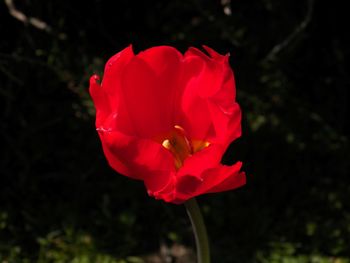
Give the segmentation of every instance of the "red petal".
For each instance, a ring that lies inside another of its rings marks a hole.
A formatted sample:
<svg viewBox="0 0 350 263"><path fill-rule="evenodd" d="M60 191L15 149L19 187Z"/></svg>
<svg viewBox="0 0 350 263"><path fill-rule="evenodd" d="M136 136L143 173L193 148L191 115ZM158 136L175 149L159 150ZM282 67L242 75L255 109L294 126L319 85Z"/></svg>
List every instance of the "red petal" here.
<svg viewBox="0 0 350 263"><path fill-rule="evenodd" d="M109 59L106 64L103 79L101 86L96 83L96 77L94 81L94 75L90 80L90 93L94 101L97 113L96 120L96 128L104 130L115 130L117 124L111 121L117 114L119 119L118 123L120 130L132 134L132 128L127 114L121 105L123 102L120 95L121 88L120 81L123 69L133 56L132 46L129 46Z"/></svg>
<svg viewBox="0 0 350 263"><path fill-rule="evenodd" d="M215 143L219 143L223 144L225 148L229 145L232 141L241 136L241 111L239 105L236 103L233 104L231 109L222 109L221 105L212 103L210 108L210 112L213 122L216 134Z"/></svg>
<svg viewBox="0 0 350 263"><path fill-rule="evenodd" d="M176 174L171 186L170 184L167 188L158 193L158 197L168 202L179 204L184 202L192 197L196 196L196 193L201 185L203 181L202 177L202 173L219 165L222 155L222 149L220 145L211 145L196 153L190 157L185 160L184 164Z"/></svg>
<svg viewBox="0 0 350 263"><path fill-rule="evenodd" d="M165 187L157 192L150 193L158 199L162 199L168 202L179 204L196 195L198 188L202 183L203 179L201 177L203 172L219 165L222 155L222 149L220 145L211 145L198 152L185 160L184 164L176 174L174 172L173 177Z"/></svg>
<svg viewBox="0 0 350 263"><path fill-rule="evenodd" d="M167 202L171 202L174 200L175 186L175 179L176 181L174 174L172 174L169 181L168 182L163 188L159 189L156 191L152 191L148 190L149 195L153 196L157 199L161 199ZM149 189L147 186L147 185L145 186Z"/></svg>
<svg viewBox="0 0 350 263"><path fill-rule="evenodd" d="M202 70L195 76L196 80L195 83L195 87L190 87L196 90L198 95L202 97L209 97L215 94L221 87L223 80L224 75L223 74L223 63L219 63L215 60L212 59L199 50L192 47L185 53L185 62L189 60L190 61L196 58L201 60L202 64ZM186 64L184 65L193 66L190 64Z"/></svg>
<svg viewBox="0 0 350 263"><path fill-rule="evenodd" d="M194 139L204 139L215 136L215 133L222 132L221 128L215 126L215 115L209 115L214 111L211 109L213 106L221 108L219 114L223 115L230 111L234 107L235 93L235 87L233 75L228 63L227 56L223 56L206 47L206 48L213 57L212 59L199 50L191 47L185 54L184 64L185 72L191 72L184 80L185 89L182 99L181 107L184 114L185 123L184 127Z"/></svg>
<svg viewBox="0 0 350 263"><path fill-rule="evenodd" d="M178 172L178 176L190 175L194 175L200 178L200 175L206 170L217 166L220 162L225 149L221 145L217 144L213 144L199 151L185 160L183 165Z"/></svg>
<svg viewBox="0 0 350 263"><path fill-rule="evenodd" d="M221 146L217 145L211 145L186 160L184 165L178 172L176 176L175 189L168 189L168 191L173 191L172 199L170 202L178 204L184 202L193 197L203 194L230 190L236 188L245 184L245 174L240 171L242 164L240 161L231 166L220 165L220 161L223 152Z"/></svg>
<svg viewBox="0 0 350 263"><path fill-rule="evenodd" d="M139 179L133 172L126 159L122 154L121 152L117 150L108 143L105 138L106 138L105 133L101 132L99 132L99 134L102 144L104 154L109 164L113 169L119 173L132 178Z"/></svg>
<svg viewBox="0 0 350 263"><path fill-rule="evenodd" d="M182 54L176 49L170 46L159 46L151 48L141 52L136 56L146 62L152 69L159 78L164 78L164 82L169 77L173 79L176 78L175 80L176 82L178 78L179 64L182 59ZM174 83L163 83L168 85Z"/></svg>
<svg viewBox="0 0 350 263"><path fill-rule="evenodd" d="M99 78L97 75L93 75L90 79L90 84L89 91L94 103L96 110L96 125L97 127L101 125L105 120L110 112L110 108L107 96L105 92L102 89L98 82Z"/></svg>
<svg viewBox="0 0 350 263"><path fill-rule="evenodd" d="M232 190L240 187L246 184L246 176L245 172L237 172L233 171L227 178L226 180L209 190L207 193L214 193Z"/></svg>
<svg viewBox="0 0 350 263"><path fill-rule="evenodd" d="M184 57L186 58L191 57L197 57L203 59L203 60L208 62L210 61L210 57L206 54L200 50L194 47L190 47L185 53Z"/></svg>
<svg viewBox="0 0 350 263"><path fill-rule="evenodd" d="M119 100L121 89L121 78L123 74L123 71L125 67L130 61L134 56L133 50L131 45L130 45L110 58L107 62L105 66L104 74L102 84L102 86L106 93L113 97L111 103L117 105L117 100ZM112 95L116 95L115 97Z"/></svg>
<svg viewBox="0 0 350 263"><path fill-rule="evenodd" d="M203 140L207 137L212 125L212 123L209 117L209 111L207 101L200 97L199 94L203 81L201 75L205 67L204 62L200 58L193 56L195 57L187 57L184 61L184 73L182 81L185 88L181 100L180 109L182 112L183 116L181 120L179 120L180 125L184 127L184 128L192 139Z"/></svg>
<svg viewBox="0 0 350 263"><path fill-rule="evenodd" d="M178 178L176 185L175 191L173 197L172 203L179 204L184 202L189 199L190 199L195 196L195 194L202 183L201 179L195 176L190 175L186 175Z"/></svg>
<svg viewBox="0 0 350 263"><path fill-rule="evenodd" d="M133 136L129 136L117 131L107 132L109 131L99 131L100 136L105 154L108 161L112 168L119 172L132 178L144 180L152 191L156 191L165 186L170 178L171 173L175 172L175 169L172 155L163 147L159 144L151 140L141 139ZM158 173L162 173L162 177L153 176Z"/></svg>
<svg viewBox="0 0 350 263"><path fill-rule="evenodd" d="M163 116L163 121L169 119L171 123L172 127L180 123L176 121L179 119L180 111L178 107L183 92L184 86L182 80L182 75L184 74L183 63L183 57L181 53L173 47L167 46L158 46L147 50L136 55L145 62L150 67L151 67L157 79L157 85L153 86L155 90L153 96L157 97L160 110Z"/></svg>
<svg viewBox="0 0 350 263"><path fill-rule="evenodd" d="M203 179L203 183L196 194L211 193L225 191L233 189L241 186L245 184L245 174L240 171L242 164L240 161L231 166L221 165L213 169L208 170L202 175Z"/></svg>
<svg viewBox="0 0 350 263"><path fill-rule="evenodd" d="M203 47L208 53L211 57L212 58L219 61L225 61L227 60L229 55L228 54L226 55L222 55L216 52L216 51L209 47L205 45L203 45Z"/></svg>
<svg viewBox="0 0 350 263"><path fill-rule="evenodd" d="M165 201L177 204L180 204L196 196L208 193L212 193L226 191L234 189L239 187L245 184L246 180L245 173L240 171L242 164L241 162L237 162L237 163L231 166L227 166L219 164L216 167L205 170L202 174L198 175L182 175L184 176L177 175L176 177L175 188L168 188L168 190L157 197L165 200Z"/></svg>
<svg viewBox="0 0 350 263"><path fill-rule="evenodd" d="M165 133L171 130L175 124L173 115L174 113L176 99L175 98L179 88L178 83L178 79L180 68L180 58L178 54L174 49L167 47L158 47L144 51L132 59L126 67L122 78L123 96L131 120L135 128L136 134L143 138L154 138L161 134Z"/></svg>

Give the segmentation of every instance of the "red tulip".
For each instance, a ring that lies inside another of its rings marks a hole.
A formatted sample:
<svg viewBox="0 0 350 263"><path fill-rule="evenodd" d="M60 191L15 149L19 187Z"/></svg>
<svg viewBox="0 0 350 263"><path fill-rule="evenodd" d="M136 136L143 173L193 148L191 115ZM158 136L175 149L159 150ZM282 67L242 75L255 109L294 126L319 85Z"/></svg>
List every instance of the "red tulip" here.
<svg viewBox="0 0 350 263"><path fill-rule="evenodd" d="M238 162L231 166L221 165L221 159L229 144L241 135L241 112L239 106L235 101L235 85L233 73L228 62L228 55L224 56L205 46L208 55L195 48L191 48L183 55L174 48L167 46L154 47L134 55L131 45L109 59L105 67L104 75L101 86L98 82L99 78L95 75L90 78L90 93L96 108L96 127L103 146L104 153L111 167L121 174L136 179L143 180L149 194L155 198L178 204L201 194L219 192L233 189L245 184L245 173L240 171L242 163Z"/></svg>

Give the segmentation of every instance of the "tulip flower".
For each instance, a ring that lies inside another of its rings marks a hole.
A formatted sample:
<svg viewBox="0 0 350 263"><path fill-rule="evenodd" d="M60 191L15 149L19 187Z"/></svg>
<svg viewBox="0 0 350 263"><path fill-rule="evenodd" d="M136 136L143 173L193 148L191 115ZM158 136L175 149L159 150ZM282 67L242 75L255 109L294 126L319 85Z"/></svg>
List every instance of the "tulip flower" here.
<svg viewBox="0 0 350 263"><path fill-rule="evenodd" d="M245 184L245 173L241 171L242 162L238 162L230 166L221 164L222 157L230 143L241 135L241 110L236 101L236 94L234 76L228 61L229 56L219 54L209 47L203 46L207 54L195 48L190 48L183 54L169 46L157 46L134 55L131 45L109 59L105 67L103 79L100 85L98 76L94 75L90 80L90 93L96 107L96 126L104 152L110 166L120 174L143 181L150 196L177 204L186 203L190 211L198 210L192 200L199 195L232 190ZM189 213L191 217L199 218L197 213ZM206 232L199 226L199 232ZM210 258L207 254L202 258Z"/></svg>
<svg viewBox="0 0 350 263"><path fill-rule="evenodd" d="M223 56L208 47L204 46L209 55L195 48L191 48L183 55L173 47L165 46L154 47L134 55L132 47L129 46L109 59L106 65L101 86L96 75L90 78L90 92L96 108L96 127L103 146L104 153L111 167L121 174L144 182L149 194L158 199L178 204L199 195L230 190L245 184L245 173L240 171L242 163L238 162L231 166L227 166L220 163L223 155L231 142L241 135L241 113L239 105L235 101L236 93L233 73L228 62L228 55Z"/></svg>

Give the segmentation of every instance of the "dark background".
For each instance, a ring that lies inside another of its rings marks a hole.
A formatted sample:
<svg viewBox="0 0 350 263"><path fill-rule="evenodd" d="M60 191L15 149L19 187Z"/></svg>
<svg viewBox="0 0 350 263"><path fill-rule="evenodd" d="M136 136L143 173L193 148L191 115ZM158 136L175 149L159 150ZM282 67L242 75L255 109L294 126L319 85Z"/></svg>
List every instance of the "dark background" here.
<svg viewBox="0 0 350 263"><path fill-rule="evenodd" d="M149 198L141 182L128 179L115 173L107 166L94 125L94 109L88 93L88 77L94 73L102 74L104 64L109 57L132 43L136 52L157 45L172 45L183 51L192 46L208 45L222 53L231 52L230 61L236 76L238 99L243 111L243 137L232 144L223 160L226 164L242 159L248 176L247 186L235 191L199 197L211 239L213 262L334 262L350 262L349 105L349 71L348 10L338 1L285 1L273 0L237 1L193 0L105 1L101 0L71 1L8 0L0 3L0 136L1 140L0 175L0 262L52 262L111 263L142 262L140 258L176 244L192 249L194 245L190 224L183 206L171 205ZM24 19L14 9L27 15ZM33 17L45 22L44 27Z"/></svg>

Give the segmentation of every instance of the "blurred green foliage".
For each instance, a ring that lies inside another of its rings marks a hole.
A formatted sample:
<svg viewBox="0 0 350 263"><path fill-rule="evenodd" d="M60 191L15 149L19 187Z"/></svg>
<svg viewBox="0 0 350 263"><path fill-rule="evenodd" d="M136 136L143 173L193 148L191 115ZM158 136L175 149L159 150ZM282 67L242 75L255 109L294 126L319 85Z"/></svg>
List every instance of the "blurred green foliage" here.
<svg viewBox="0 0 350 263"><path fill-rule="evenodd" d="M248 176L248 185L235 191L200 197L213 249L213 262L345 263L350 260L350 233L349 120L349 45L347 29L347 10L340 2L263 0L259 1L153 0L141 2L125 0L115 1L94 0L80 1L5 1L0 3L0 81L1 115L0 130L1 141L0 210L0 262L56 263L67 262L130 263L142 262L142 256L159 250L160 244L180 243L190 247L194 245L189 222L182 206L170 205L149 198L141 183L115 174L108 166L104 158L94 126L94 110L87 91L89 76L95 73L102 74L105 60L132 42L136 52L155 45L167 44L175 46L183 51L189 46L209 45L222 53L230 52L237 83L238 100L243 110L243 137L232 144L223 159L226 164L243 159ZM9 10L10 5L27 16L27 21L21 21ZM43 21L48 25L40 28L33 18Z"/></svg>

